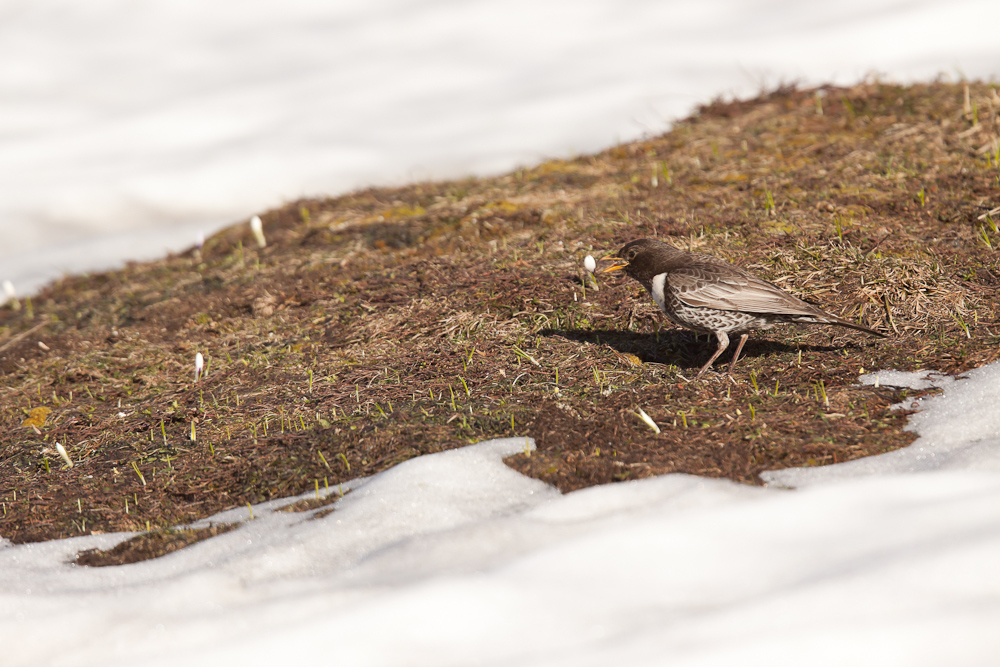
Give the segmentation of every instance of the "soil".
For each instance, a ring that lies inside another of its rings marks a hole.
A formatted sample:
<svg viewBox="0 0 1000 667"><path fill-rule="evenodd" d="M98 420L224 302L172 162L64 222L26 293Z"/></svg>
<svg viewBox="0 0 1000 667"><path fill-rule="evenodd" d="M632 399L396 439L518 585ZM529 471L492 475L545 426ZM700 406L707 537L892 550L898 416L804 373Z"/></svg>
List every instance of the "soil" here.
<svg viewBox="0 0 1000 667"><path fill-rule="evenodd" d="M295 494L377 472L413 457L498 436L531 436L539 449L507 460L511 467L567 490L677 471L759 485L761 470L847 461L908 445L904 413L889 407L911 393L858 385L858 375L872 369L963 371L1000 359L998 232L1000 101L993 87L981 83L898 86L872 81L850 88L780 89L751 100L711 103L664 134L571 160L555 160L498 177L365 190L336 198L304 200L261 214L267 247L260 247L243 221L187 252L105 273L65 277L32 298L0 307L0 536L17 543L112 531L165 532L221 510ZM639 237L654 237L732 261L835 314L891 334L885 340L837 327L782 326L752 335L732 378L721 371L690 381L715 344L669 325L637 283L615 278L590 286L582 267L587 253L599 257ZM194 359L200 351L208 367L196 381ZM659 426L659 434L637 416L640 408Z"/></svg>

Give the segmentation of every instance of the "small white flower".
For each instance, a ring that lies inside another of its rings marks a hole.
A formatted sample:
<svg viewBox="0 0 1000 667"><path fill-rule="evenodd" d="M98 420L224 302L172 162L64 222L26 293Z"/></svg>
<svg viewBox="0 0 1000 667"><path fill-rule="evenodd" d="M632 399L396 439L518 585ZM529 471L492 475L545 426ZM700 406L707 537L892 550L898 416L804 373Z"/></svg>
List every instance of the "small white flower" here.
<svg viewBox="0 0 1000 667"><path fill-rule="evenodd" d="M198 352L195 358L195 382L198 382L201 376L202 372L204 368L204 359L202 353Z"/></svg>
<svg viewBox="0 0 1000 667"><path fill-rule="evenodd" d="M250 221L250 227L260 248L266 247L266 240L263 233L262 222L259 216L254 215Z"/></svg>
<svg viewBox="0 0 1000 667"><path fill-rule="evenodd" d="M72 468L74 465L73 461L70 458L65 448L60 443L56 442L55 446L57 451L68 467Z"/></svg>
<svg viewBox="0 0 1000 667"><path fill-rule="evenodd" d="M0 306L10 301L12 309L17 310L20 308L20 303L16 297L16 292L14 286L11 281L6 280L2 282L3 296L0 300Z"/></svg>
<svg viewBox="0 0 1000 667"><path fill-rule="evenodd" d="M592 256L588 254L584 259L584 266L587 271L591 273L595 272L596 266L596 261Z"/></svg>

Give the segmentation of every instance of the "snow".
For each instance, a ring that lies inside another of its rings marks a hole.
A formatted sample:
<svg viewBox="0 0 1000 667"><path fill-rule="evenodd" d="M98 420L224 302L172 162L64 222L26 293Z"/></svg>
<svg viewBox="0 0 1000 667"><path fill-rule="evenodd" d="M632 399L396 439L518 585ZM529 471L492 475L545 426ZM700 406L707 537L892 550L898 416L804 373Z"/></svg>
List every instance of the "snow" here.
<svg viewBox="0 0 1000 667"><path fill-rule="evenodd" d="M376 476L344 484L332 515L274 512L289 499L228 511L200 522L243 522L235 530L153 561L112 568L83 568L66 564L80 549L110 547L129 535L98 535L15 547L0 540L0 653L3 665L311 664L319 660L358 665L823 664L990 664L1000 652L1000 465L1000 361L957 378L934 373L881 371L858 381L941 391L906 403L915 444L898 452L829 467L771 472L767 489L676 474L563 494L502 465L502 457L533 446L526 438L498 440L408 461ZM670 120L717 95L748 95L784 80L850 84L873 70L899 81L945 76L996 77L1000 42L970 35L969 26L998 24L1000 5L992 0L846 0L842 2L609 0L288 2L7 0L0 9L0 275L23 297L63 271L91 270L191 245L203 234L302 195L336 194L364 185L500 172L550 157L569 156L668 128Z"/></svg>
<svg viewBox="0 0 1000 667"><path fill-rule="evenodd" d="M762 478L769 483L793 487L878 474L894 474L935 470L988 470L1000 473L1000 362L970 371L958 378L923 370L910 373L895 371L882 371L861 376L861 384L902 387L915 389L944 388L946 393L909 400L895 407L920 411L911 417L906 430L919 433L918 439L906 448L880 455L829 466L786 470L763 473Z"/></svg>
<svg viewBox="0 0 1000 667"><path fill-rule="evenodd" d="M6 0L0 12L0 280L10 279L23 296L65 271L88 271L191 246L203 234L301 196L337 194L371 184L399 184L419 179L498 173L547 158L571 156L667 129L670 121L718 95L750 95L784 81L850 84L875 71L895 80L996 76L1000 42L970 35L969 26L1000 23L1000 5L993 0L846 0L837 3L784 0L574 0L368 0L361 2L132 0Z"/></svg>
<svg viewBox="0 0 1000 667"><path fill-rule="evenodd" d="M323 657L350 665L546 665L649 664L718 665L734 663L899 665L988 664L1000 650L1000 582L995 566L1000 550L1000 475L969 458L953 461L948 469L909 473L906 465L872 474L811 482L795 492L677 474L565 493L506 468L502 457L534 448L527 438L507 438L414 459L329 492L343 495L323 518L273 510L296 499L277 501L229 511L199 522L243 522L237 529L156 560L118 567L86 568L66 564L80 549L111 546L128 535L103 535L0 548L0 643L5 665L128 665L307 664ZM948 383L941 395L923 398L911 423L921 438L904 453L945 445L954 449L989 441L1000 452L996 410L983 413L980 401L995 401L1000 362ZM969 410L992 416L986 431L959 428ZM893 377L899 385L925 382L922 373Z"/></svg>

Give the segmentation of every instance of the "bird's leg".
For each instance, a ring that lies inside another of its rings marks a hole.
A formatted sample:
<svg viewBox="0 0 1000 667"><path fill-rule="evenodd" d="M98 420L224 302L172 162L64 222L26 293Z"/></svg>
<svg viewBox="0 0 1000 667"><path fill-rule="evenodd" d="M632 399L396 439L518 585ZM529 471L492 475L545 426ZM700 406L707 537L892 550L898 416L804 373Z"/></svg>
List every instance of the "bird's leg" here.
<svg viewBox="0 0 1000 667"><path fill-rule="evenodd" d="M716 351L704 366L700 370L695 379L700 379L705 372L710 368L715 361L727 348L729 344L729 339L727 334L723 331L716 331L715 335L718 342L718 347Z"/></svg>
<svg viewBox="0 0 1000 667"><path fill-rule="evenodd" d="M741 336L737 347L728 369L728 373L731 375L736 365L738 359L745 343L748 338L748 332L744 332Z"/></svg>

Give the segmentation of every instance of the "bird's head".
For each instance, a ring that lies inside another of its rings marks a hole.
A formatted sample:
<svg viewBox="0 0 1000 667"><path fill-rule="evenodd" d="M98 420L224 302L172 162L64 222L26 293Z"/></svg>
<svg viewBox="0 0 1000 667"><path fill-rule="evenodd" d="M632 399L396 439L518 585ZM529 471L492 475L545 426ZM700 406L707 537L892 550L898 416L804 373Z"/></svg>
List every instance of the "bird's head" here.
<svg viewBox="0 0 1000 667"><path fill-rule="evenodd" d="M644 284L648 284L655 275L667 271L672 261L683 252L670 245L659 240L646 238L632 241L623 246L616 254L602 258L597 264L595 273L611 273L620 271Z"/></svg>

